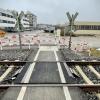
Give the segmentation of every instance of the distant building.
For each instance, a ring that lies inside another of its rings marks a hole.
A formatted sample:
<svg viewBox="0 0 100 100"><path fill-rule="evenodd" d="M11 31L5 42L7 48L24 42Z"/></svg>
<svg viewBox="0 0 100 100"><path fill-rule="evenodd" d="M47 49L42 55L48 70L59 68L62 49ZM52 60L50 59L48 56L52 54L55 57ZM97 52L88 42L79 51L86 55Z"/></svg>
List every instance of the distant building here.
<svg viewBox="0 0 100 100"><path fill-rule="evenodd" d="M55 26L54 25L46 24L37 24L37 29L42 30L46 31L44 32L49 32L53 33L55 30Z"/></svg>
<svg viewBox="0 0 100 100"><path fill-rule="evenodd" d="M25 15L29 20L29 25L31 30L36 29L37 25L37 16L28 11L27 11Z"/></svg>
<svg viewBox="0 0 100 100"><path fill-rule="evenodd" d="M16 23L16 19L15 18L10 10L5 10L0 8L0 28L5 30L8 31L13 31Z"/></svg>
<svg viewBox="0 0 100 100"><path fill-rule="evenodd" d="M23 25L24 30L30 30L30 26L29 19L27 17L23 16L21 20L21 24Z"/></svg>
<svg viewBox="0 0 100 100"><path fill-rule="evenodd" d="M47 25L48 24L37 24L37 28L41 30L42 30L46 29Z"/></svg>
<svg viewBox="0 0 100 100"><path fill-rule="evenodd" d="M5 10L0 8L0 28L5 30L6 31L18 31L18 20L17 19L19 15L17 11L13 10ZM37 25L37 16L28 11L28 12L25 13L22 11L23 12L21 16L20 15L21 22L20 20L21 24L21 27L23 27L22 31L28 30L32 30L36 29Z"/></svg>
<svg viewBox="0 0 100 100"><path fill-rule="evenodd" d="M77 22L79 21L75 22L75 27L76 31L73 33L78 34L89 34L93 35L96 34L100 34L100 22Z"/></svg>

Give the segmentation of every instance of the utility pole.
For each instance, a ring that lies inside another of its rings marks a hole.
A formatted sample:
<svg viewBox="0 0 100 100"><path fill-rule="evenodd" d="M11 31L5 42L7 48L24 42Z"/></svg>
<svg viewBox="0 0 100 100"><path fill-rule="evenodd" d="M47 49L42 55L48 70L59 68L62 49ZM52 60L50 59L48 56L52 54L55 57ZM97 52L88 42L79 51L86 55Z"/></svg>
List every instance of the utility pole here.
<svg viewBox="0 0 100 100"><path fill-rule="evenodd" d="M72 13L72 17L69 13L68 11L67 13L66 13L69 21L69 25L70 29L69 34L70 34L69 41L69 47L68 47L70 51L71 49L71 39L74 29L73 31L74 23L74 22L78 15L77 11L74 16Z"/></svg>

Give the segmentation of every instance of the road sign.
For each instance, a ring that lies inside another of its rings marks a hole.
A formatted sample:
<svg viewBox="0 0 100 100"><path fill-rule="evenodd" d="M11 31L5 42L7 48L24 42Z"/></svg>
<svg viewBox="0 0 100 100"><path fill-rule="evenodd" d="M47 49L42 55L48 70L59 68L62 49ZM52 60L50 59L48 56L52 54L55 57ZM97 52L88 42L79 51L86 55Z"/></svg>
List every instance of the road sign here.
<svg viewBox="0 0 100 100"><path fill-rule="evenodd" d="M73 17L73 21L75 21L76 17L77 19L78 13L77 11Z"/></svg>
<svg viewBox="0 0 100 100"><path fill-rule="evenodd" d="M72 13L72 17L69 13L68 11L67 13L66 13L69 20L69 28L70 26L69 31L70 35L69 42L69 49L71 49L71 37L74 30L73 31L74 27L73 29L74 25L74 22L78 14L77 11L74 16Z"/></svg>
<svg viewBox="0 0 100 100"><path fill-rule="evenodd" d="M72 19L68 11L67 13L66 13L69 20L70 21Z"/></svg>

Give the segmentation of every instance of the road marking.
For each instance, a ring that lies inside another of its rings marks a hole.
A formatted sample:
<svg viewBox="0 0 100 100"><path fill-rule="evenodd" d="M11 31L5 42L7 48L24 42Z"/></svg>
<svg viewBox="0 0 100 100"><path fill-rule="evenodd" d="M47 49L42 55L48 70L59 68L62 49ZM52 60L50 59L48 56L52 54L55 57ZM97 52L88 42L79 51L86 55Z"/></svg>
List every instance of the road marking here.
<svg viewBox="0 0 100 100"><path fill-rule="evenodd" d="M14 66L9 66L9 67L3 74L0 78L0 82L2 82L7 75L13 70Z"/></svg>
<svg viewBox="0 0 100 100"><path fill-rule="evenodd" d="M69 76L72 77L73 77L73 76L67 64L65 63L63 63L67 71Z"/></svg>
<svg viewBox="0 0 100 100"><path fill-rule="evenodd" d="M57 64L59 72L60 78L62 83L66 83L66 81L62 70L60 62L57 62ZM66 100L72 100L69 92L68 87L63 87L64 93ZM56 57L56 61L59 61L56 51L54 51L55 57Z"/></svg>
<svg viewBox="0 0 100 100"><path fill-rule="evenodd" d="M25 92L26 92L27 87L22 87L19 93L17 100L23 100Z"/></svg>
<svg viewBox="0 0 100 100"><path fill-rule="evenodd" d="M35 61L36 61L40 52L40 49L39 49L36 55L32 64L30 65L23 79L22 80L23 83L28 83L29 81L35 66L36 62L33 62ZM22 87L19 93L17 100L23 100L27 87Z"/></svg>
<svg viewBox="0 0 100 100"><path fill-rule="evenodd" d="M58 50L56 46L41 46L40 49L42 51L51 51Z"/></svg>

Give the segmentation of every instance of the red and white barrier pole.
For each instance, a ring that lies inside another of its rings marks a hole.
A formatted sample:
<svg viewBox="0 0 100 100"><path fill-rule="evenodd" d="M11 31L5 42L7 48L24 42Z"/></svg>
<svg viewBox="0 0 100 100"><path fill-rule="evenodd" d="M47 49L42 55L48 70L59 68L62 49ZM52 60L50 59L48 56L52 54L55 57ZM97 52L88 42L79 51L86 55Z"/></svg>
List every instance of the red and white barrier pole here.
<svg viewBox="0 0 100 100"><path fill-rule="evenodd" d="M38 35L38 40L37 38L39 49L40 47L40 39Z"/></svg>
<svg viewBox="0 0 100 100"><path fill-rule="evenodd" d="M2 42L0 40L0 49L3 50L2 46Z"/></svg>

